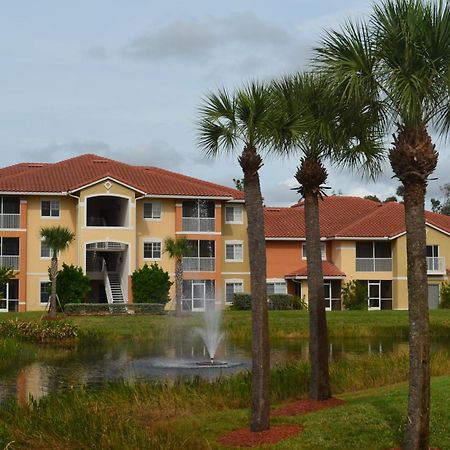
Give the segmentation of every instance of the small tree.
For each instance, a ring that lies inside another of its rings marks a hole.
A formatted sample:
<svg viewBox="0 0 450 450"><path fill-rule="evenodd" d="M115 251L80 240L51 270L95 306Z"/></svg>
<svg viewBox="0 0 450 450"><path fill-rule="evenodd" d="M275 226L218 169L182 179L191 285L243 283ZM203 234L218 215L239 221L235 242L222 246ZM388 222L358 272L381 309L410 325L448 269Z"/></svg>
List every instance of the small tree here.
<svg viewBox="0 0 450 450"><path fill-rule="evenodd" d="M368 290L367 285L358 280L352 280L344 284L342 288L341 293L343 301L344 308L348 310L367 310L368 306Z"/></svg>
<svg viewBox="0 0 450 450"><path fill-rule="evenodd" d="M163 270L157 263L153 263L150 267L146 264L141 268L134 271L131 277L132 281L132 285L133 301L136 303L167 303L169 300L169 290L173 283L170 279L169 273Z"/></svg>
<svg viewBox="0 0 450 450"><path fill-rule="evenodd" d="M57 289L57 293L62 310L67 303L83 303L91 290L91 287L89 279L83 272L82 268L80 267L63 263L62 270L58 271L57 280L58 278ZM51 270L49 267L49 277L51 282ZM49 284L49 289L51 288L51 284Z"/></svg>
<svg viewBox="0 0 450 450"><path fill-rule="evenodd" d="M444 282L441 284L440 291L440 299L439 308L441 308L450 309L450 282Z"/></svg>

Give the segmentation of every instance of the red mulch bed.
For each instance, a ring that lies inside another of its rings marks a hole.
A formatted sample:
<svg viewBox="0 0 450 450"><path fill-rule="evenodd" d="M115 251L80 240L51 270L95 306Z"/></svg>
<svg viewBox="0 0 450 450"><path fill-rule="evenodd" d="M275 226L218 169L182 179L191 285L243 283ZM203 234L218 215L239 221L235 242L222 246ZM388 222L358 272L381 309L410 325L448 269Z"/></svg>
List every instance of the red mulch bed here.
<svg viewBox="0 0 450 450"><path fill-rule="evenodd" d="M271 413L272 416L283 416L298 415L305 414L323 409L337 406L341 405L346 402L342 400L334 398L329 399L321 401L313 400L303 400L288 404L288 405L278 408Z"/></svg>
<svg viewBox="0 0 450 450"><path fill-rule="evenodd" d="M226 447L250 447L275 444L282 440L296 435L303 431L303 427L299 425L277 425L275 426L271 426L269 430L258 432L252 432L248 427L233 431L228 434L223 436L218 439L219 443Z"/></svg>

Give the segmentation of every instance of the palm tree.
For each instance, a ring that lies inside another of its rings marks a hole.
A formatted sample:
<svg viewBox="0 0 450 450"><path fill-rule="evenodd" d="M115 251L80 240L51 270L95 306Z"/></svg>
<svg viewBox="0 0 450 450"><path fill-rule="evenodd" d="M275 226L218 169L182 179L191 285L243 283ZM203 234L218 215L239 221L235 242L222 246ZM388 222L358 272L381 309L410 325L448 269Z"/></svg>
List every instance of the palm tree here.
<svg viewBox="0 0 450 450"><path fill-rule="evenodd" d="M410 372L408 409L403 449L428 449L429 433L430 381L429 366L429 330L427 293L426 234L424 214L424 201L428 179L436 167L438 155L427 130L432 125L442 134L446 134L450 125L449 79L450 75L450 9L443 0L432 3L419 0L389 0L374 8L369 21L356 24L348 23L341 31L328 33L318 51L318 63L329 76L330 81L341 87L345 96L371 93L372 103L379 103L382 108L378 124L386 130L394 130L394 142L389 154L392 169L404 188L405 217L407 237L407 259L409 318Z"/></svg>
<svg viewBox="0 0 450 450"><path fill-rule="evenodd" d="M222 152L229 152L242 145L244 149L238 159L244 175L244 196L248 219L248 239L250 262L252 305L252 406L251 431L266 431L270 425L269 417L270 407L270 369L266 275L266 260L263 205L258 171L263 163L258 150L265 146L271 125L271 97L269 89L262 83L252 82L242 89L237 90L232 96L223 89L216 94L209 94L200 110L199 134L199 147L211 158Z"/></svg>
<svg viewBox="0 0 450 450"><path fill-rule="evenodd" d="M178 317L182 315L182 297L183 275L183 257L189 255L190 249L189 242L186 237L182 237L175 239L169 237L164 240L164 251L167 252L170 258L175 259L175 281L176 297L175 295L176 303L176 316Z"/></svg>
<svg viewBox="0 0 450 450"><path fill-rule="evenodd" d="M319 216L319 201L324 193L325 185L328 175L323 163L328 160L334 164L362 168L373 176L379 168L381 150L377 136L370 127L361 127L361 122L368 122L368 113L357 109L357 104L345 104L341 102L336 92L331 91L327 78L317 74L303 73L274 82L274 104L278 112L278 117L281 133L275 136L274 150L277 154L288 155L294 152L300 154L300 164L295 176L300 186L298 191L304 199L307 260L308 298L310 331L309 349L311 370L309 398L316 400L325 400L331 397L328 364L328 344L321 251Z"/></svg>
<svg viewBox="0 0 450 450"><path fill-rule="evenodd" d="M58 226L53 226L51 227L43 227L40 231L40 235L43 239L46 245L50 248L52 252L51 267L50 271L51 281L50 312L50 318L56 318L57 307L56 302L56 289L58 269L58 253L66 249L75 238L75 234L66 227Z"/></svg>

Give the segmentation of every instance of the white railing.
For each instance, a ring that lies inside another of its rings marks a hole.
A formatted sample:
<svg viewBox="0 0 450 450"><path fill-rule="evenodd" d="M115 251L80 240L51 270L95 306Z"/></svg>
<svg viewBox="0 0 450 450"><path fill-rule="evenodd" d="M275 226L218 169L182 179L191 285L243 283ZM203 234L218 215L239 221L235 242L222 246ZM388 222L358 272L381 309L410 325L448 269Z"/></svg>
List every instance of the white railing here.
<svg viewBox="0 0 450 450"><path fill-rule="evenodd" d="M20 214L0 214L0 228L3 228L16 229L20 227Z"/></svg>
<svg viewBox="0 0 450 450"><path fill-rule="evenodd" d="M183 270L187 272L215 272L215 257L183 257Z"/></svg>
<svg viewBox="0 0 450 450"><path fill-rule="evenodd" d="M105 289L106 294L108 303L111 304L113 303L113 298L110 283L108 274L107 269L106 261L103 258L102 269L103 277Z"/></svg>
<svg viewBox="0 0 450 450"><path fill-rule="evenodd" d="M86 249L91 250L125 250L126 246L127 245L119 242L111 242L107 241L105 242L99 242L91 243L86 245Z"/></svg>
<svg viewBox="0 0 450 450"><path fill-rule="evenodd" d="M392 271L392 258L356 258L356 271L361 272L371 272L388 271Z"/></svg>
<svg viewBox="0 0 450 450"><path fill-rule="evenodd" d="M430 274L445 274L446 272L446 266L445 257L428 257L426 258L427 262L427 273Z"/></svg>
<svg viewBox="0 0 450 450"><path fill-rule="evenodd" d="M182 301L182 309L185 311L203 311L207 309L215 309L215 299L212 299L208 298L202 299L198 298L192 299L183 298Z"/></svg>
<svg viewBox="0 0 450 450"><path fill-rule="evenodd" d="M0 256L0 266L3 267L8 267L17 270L19 269L19 256L11 255L6 255L4 256Z"/></svg>
<svg viewBox="0 0 450 450"><path fill-rule="evenodd" d="M182 231L203 232L215 232L215 218L202 218L194 217L196 218L182 217Z"/></svg>
<svg viewBox="0 0 450 450"><path fill-rule="evenodd" d="M392 298L382 298L374 297L368 299L368 310L392 309Z"/></svg>

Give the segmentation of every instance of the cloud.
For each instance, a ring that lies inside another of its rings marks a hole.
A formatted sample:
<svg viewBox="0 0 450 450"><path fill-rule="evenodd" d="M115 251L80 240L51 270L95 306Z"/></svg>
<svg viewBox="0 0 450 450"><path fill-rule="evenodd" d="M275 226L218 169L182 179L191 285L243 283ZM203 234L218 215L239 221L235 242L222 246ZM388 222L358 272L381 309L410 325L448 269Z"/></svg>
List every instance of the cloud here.
<svg viewBox="0 0 450 450"><path fill-rule="evenodd" d="M86 50L85 53L88 57L97 60L103 61L107 59L109 55L108 52L105 47L99 46L93 46Z"/></svg>
<svg viewBox="0 0 450 450"><path fill-rule="evenodd" d="M171 22L156 30L145 33L136 38L123 48L122 53L131 58L144 61L176 60L181 61L203 61L215 56L218 61L232 53L235 57L239 54L241 59L246 59L262 49L280 49L293 44L293 36L282 27L259 19L253 12L239 12L226 17L216 17L212 16L200 19L188 19ZM246 55L241 52L247 51Z"/></svg>

